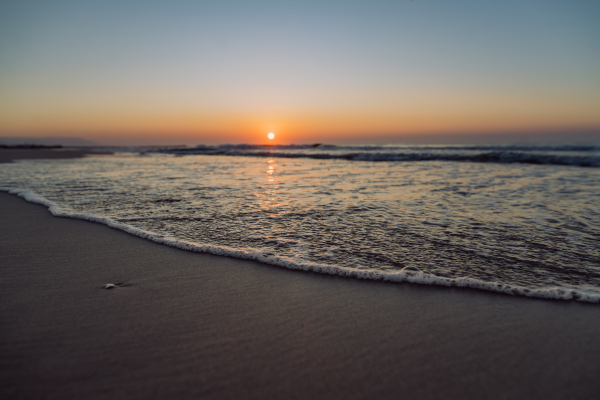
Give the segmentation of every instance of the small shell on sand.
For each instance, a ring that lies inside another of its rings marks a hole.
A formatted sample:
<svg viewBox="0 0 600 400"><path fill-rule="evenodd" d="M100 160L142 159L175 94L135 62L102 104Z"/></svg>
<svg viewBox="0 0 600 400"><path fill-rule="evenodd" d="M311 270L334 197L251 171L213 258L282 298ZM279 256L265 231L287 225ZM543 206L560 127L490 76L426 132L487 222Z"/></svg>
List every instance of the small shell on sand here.
<svg viewBox="0 0 600 400"><path fill-rule="evenodd" d="M111 283L107 284L102 288L106 289L110 289L118 287L114 284L109 284Z"/></svg>

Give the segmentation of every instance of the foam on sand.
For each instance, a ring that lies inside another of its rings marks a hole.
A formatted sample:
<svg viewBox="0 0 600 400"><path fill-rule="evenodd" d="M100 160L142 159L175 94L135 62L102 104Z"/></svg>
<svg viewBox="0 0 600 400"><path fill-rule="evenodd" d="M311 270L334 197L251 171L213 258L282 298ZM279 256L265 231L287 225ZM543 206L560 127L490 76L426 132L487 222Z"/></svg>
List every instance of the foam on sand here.
<svg viewBox="0 0 600 400"><path fill-rule="evenodd" d="M533 289L465 277L455 278L440 276L424 272L413 266L408 266L397 272L387 272L335 266L304 262L298 259L293 259L278 256L269 252L249 249L239 249L221 246L194 243L147 231L103 217L88 214L71 212L67 208L55 203L32 191L18 189L0 188L0 190L15 194L30 202L46 206L54 216L85 220L104 224L108 226L154 242L185 250L256 261L293 270L299 270L369 280L377 280L393 282L406 282L427 285L434 285L452 287L464 287L508 294L547 299L566 300L574 300L592 303L600 303L600 290L595 288L569 287L561 286L539 289Z"/></svg>

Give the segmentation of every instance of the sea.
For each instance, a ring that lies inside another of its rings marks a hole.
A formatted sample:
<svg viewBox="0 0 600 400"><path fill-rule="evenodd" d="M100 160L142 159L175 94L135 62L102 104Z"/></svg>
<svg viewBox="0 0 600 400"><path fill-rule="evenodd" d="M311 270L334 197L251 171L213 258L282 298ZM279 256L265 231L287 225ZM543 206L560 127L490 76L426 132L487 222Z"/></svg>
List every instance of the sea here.
<svg viewBox="0 0 600 400"><path fill-rule="evenodd" d="M182 147L109 149L114 154L91 156L78 159L24 160L0 165L0 189L48 207L53 215L99 222L158 243L183 249L257 261L285 268L361 279L468 288L536 298L600 302L600 144L385 145L345 146L316 144L308 145L233 145Z"/></svg>

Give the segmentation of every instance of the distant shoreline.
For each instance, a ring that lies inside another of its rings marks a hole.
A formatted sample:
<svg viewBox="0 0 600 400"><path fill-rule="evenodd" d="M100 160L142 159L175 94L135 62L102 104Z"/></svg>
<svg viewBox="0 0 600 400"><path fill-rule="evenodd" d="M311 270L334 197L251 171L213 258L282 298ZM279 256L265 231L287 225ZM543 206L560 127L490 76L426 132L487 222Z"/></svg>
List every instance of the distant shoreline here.
<svg viewBox="0 0 600 400"><path fill-rule="evenodd" d="M63 146L61 145L49 145L27 144L20 144L12 145L0 144L0 149L52 149L63 148Z"/></svg>
<svg viewBox="0 0 600 400"><path fill-rule="evenodd" d="M50 148L46 147L0 147L0 163L7 163L21 159L61 159L80 158L93 153L90 150L55 147Z"/></svg>

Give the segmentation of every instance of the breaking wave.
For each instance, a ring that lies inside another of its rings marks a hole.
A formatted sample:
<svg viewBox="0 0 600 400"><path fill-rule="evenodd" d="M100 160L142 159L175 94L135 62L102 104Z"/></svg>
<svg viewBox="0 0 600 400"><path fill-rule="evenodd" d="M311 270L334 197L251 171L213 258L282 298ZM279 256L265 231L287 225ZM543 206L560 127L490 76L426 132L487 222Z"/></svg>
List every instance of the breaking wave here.
<svg viewBox="0 0 600 400"><path fill-rule="evenodd" d="M600 290L592 288L573 287L529 288L492 281L484 281L476 278L462 277L453 278L441 276L421 271L418 267L408 266L399 271L390 272L384 271L367 270L306 262L298 262L287 257L283 257L259 250L247 249L239 249L223 246L195 243L170 237L141 229L116 221L110 218L83 213L72 212L67 208L49 200L32 191L16 189L0 188L0 191L6 191L24 198L30 202L46 206L54 216L78 219L104 224L108 226L157 243L185 250L224 256L240 259L255 260L260 262L293 270L299 270L360 279L396 282L407 282L417 284L470 288L513 295L519 295L536 298L563 300L574 300L591 303L600 303Z"/></svg>
<svg viewBox="0 0 600 400"><path fill-rule="evenodd" d="M299 158L326 159L339 159L353 161L394 162L443 161L489 163L512 163L590 167L600 167L600 145L488 145L456 146L337 146L317 143L308 145L271 145L231 144L215 146L200 145L195 147L175 147L152 149L146 149L142 153L166 153L180 156L189 155L248 156L257 157Z"/></svg>

